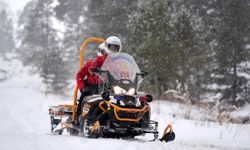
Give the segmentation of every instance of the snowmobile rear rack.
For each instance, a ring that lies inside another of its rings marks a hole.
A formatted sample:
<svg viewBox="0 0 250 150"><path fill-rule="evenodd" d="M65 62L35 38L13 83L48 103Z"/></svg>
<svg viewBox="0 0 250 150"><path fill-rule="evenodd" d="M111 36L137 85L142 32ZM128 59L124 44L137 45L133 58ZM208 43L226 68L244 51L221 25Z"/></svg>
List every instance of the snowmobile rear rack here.
<svg viewBox="0 0 250 150"><path fill-rule="evenodd" d="M75 122L76 118L77 99L78 89L78 85L76 85L74 90L74 94L73 105L67 105L69 104L55 106L51 106L49 109L49 113L51 121L51 133L58 125L58 124L62 122L62 118L65 116L67 116L72 115L72 119L71 117L72 122ZM84 54L86 46L91 42L96 42L101 43L105 42L105 40L101 38L93 37L88 37L84 42L81 47L80 54L80 62L79 66L81 69L84 65ZM59 133L61 133L62 132L60 128L59 131L60 129Z"/></svg>
<svg viewBox="0 0 250 150"><path fill-rule="evenodd" d="M74 94L73 105L64 105L54 106L49 108L49 113L56 113L53 115L57 116L72 115L72 122L75 122L76 118L77 99L78 89L78 85L76 85L74 90ZM101 43L105 42L105 40L101 38L93 37L88 37L84 42L81 47L80 54L80 67L81 69L84 65L84 52L87 45L91 42L96 42Z"/></svg>
<svg viewBox="0 0 250 150"><path fill-rule="evenodd" d="M74 106L72 105L59 105L57 106L50 106L49 110L49 114L51 115L58 116L62 116L71 115L73 112Z"/></svg>
<svg viewBox="0 0 250 150"><path fill-rule="evenodd" d="M58 125L62 120L63 117L67 117L68 115L72 115L73 111L73 107L75 106L69 105L60 105L56 106L50 106L49 111L50 118L51 122L51 132L53 132L53 131Z"/></svg>

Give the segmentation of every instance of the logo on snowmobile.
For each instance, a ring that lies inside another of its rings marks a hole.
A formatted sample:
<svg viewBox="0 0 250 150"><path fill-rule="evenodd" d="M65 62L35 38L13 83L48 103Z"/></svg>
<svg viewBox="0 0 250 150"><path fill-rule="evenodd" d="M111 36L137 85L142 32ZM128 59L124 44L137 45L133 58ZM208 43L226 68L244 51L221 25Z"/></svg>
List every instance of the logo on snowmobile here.
<svg viewBox="0 0 250 150"><path fill-rule="evenodd" d="M128 68L126 63L125 62L121 62L120 64L120 68L124 71L128 70L126 69Z"/></svg>
<svg viewBox="0 0 250 150"><path fill-rule="evenodd" d="M82 116L86 116L88 114L89 110L89 108L87 108L83 107L82 114Z"/></svg>
<svg viewBox="0 0 250 150"><path fill-rule="evenodd" d="M92 105L86 104L85 104L82 111L83 115L86 115L88 113L89 109L91 106Z"/></svg>

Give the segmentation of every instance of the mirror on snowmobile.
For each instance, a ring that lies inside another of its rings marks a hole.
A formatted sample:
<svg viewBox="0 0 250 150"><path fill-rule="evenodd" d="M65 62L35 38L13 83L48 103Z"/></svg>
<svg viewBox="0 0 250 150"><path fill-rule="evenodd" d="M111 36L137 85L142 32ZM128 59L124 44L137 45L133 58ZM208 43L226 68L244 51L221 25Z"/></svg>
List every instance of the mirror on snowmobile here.
<svg viewBox="0 0 250 150"><path fill-rule="evenodd" d="M150 95L146 95L147 98L147 102L152 102L153 101L153 97Z"/></svg>
<svg viewBox="0 0 250 150"><path fill-rule="evenodd" d="M141 73L137 73L137 75L139 75L143 78L149 74L149 73L145 71L141 71Z"/></svg>
<svg viewBox="0 0 250 150"><path fill-rule="evenodd" d="M143 79L146 75L150 74L149 73L145 71L141 71L140 73L136 73L135 81L136 85L135 89L137 89L137 85L139 80L139 76L141 76Z"/></svg>

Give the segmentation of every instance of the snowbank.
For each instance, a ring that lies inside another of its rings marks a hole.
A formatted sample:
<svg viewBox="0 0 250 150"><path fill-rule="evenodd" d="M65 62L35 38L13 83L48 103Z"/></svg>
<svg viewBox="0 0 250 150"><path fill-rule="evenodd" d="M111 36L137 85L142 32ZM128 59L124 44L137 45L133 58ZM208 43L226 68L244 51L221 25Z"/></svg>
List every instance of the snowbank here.
<svg viewBox="0 0 250 150"><path fill-rule="evenodd" d="M14 71L14 76L3 82L0 82L0 117L2 121L0 128L0 150L25 150L29 149L44 150L64 150L75 149L94 150L98 149L119 150L131 149L142 150L172 150L180 149L201 150L210 150L233 149L237 150L242 149L250 149L249 141L250 137L250 125L227 124L219 125L218 123L203 121L202 118L207 113L213 113L211 112L205 112L194 106L189 106L181 104L162 101L155 101L150 104L152 107L152 119L159 121L159 130L161 136L166 124L172 122L176 136L176 141L169 143L162 143L158 141L154 142L145 142L148 140L152 139L152 135L148 135L129 140L115 139L92 139L70 136L67 132L60 136L50 135L50 122L48 112L48 106L65 103L70 104L72 103L71 98L63 98L59 96L48 95L46 98L43 92L43 86L38 75L30 75L20 64L13 62L6 65L10 66L13 65L17 67ZM244 110L249 110L249 105ZM184 118L189 118L195 120L188 120Z"/></svg>

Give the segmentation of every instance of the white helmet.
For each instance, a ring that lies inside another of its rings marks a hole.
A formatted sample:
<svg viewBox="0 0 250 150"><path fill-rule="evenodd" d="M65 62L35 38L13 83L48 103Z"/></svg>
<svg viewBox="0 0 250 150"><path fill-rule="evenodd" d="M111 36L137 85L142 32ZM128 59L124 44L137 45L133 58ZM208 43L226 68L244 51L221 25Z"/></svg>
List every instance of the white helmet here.
<svg viewBox="0 0 250 150"><path fill-rule="evenodd" d="M122 47L121 42L119 38L115 36L111 36L107 38L105 43L106 51L107 53L120 52Z"/></svg>
<svg viewBox="0 0 250 150"><path fill-rule="evenodd" d="M98 47L98 50L97 55L100 56L101 56L107 53L107 48L105 47L105 43L101 43Z"/></svg>

